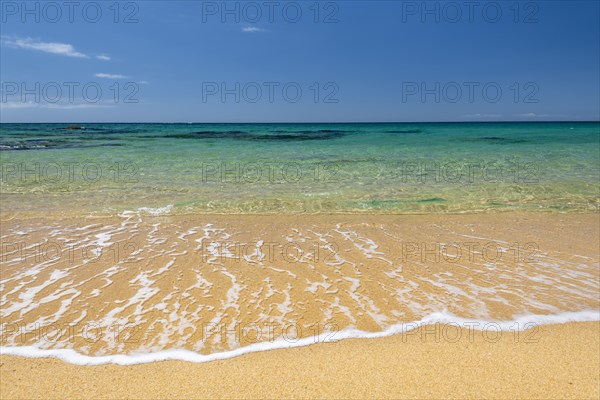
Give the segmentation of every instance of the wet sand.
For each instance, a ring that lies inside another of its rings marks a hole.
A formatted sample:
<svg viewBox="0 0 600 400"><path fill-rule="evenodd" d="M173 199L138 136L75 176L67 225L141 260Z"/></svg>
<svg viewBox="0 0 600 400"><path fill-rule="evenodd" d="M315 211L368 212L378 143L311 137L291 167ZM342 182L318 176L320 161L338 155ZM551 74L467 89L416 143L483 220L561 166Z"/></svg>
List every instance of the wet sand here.
<svg viewBox="0 0 600 400"><path fill-rule="evenodd" d="M521 332L518 338L511 332L504 332L496 343L476 331L471 337L468 330L463 330L459 340L453 343L436 334L433 326L402 335L378 339L354 339L293 349L276 350L251 354L228 360L205 363L191 363L172 361L124 367L113 365L80 367L52 359L36 359L2 356L0 370L1 379L0 397L4 399L62 398L98 399L135 398L420 398L487 398L597 399L600 395L600 322L543 325L534 339Z"/></svg>
<svg viewBox="0 0 600 400"><path fill-rule="evenodd" d="M221 332L237 327L303 327L302 338L316 331L354 328L376 333L393 323L415 321L441 309L459 318L506 321L523 314L549 315L598 309L600 216L593 214L506 213L478 215L433 215L193 216L152 216L139 214L108 218L61 218L2 219L2 347L35 345L47 349L74 349L87 356L148 353L171 349L185 349L206 355L256 343L247 337L228 337ZM524 332L503 331L496 342L494 332L458 330L460 341L440 324L380 339L350 339L295 348L265 351L207 363L164 361L125 367L116 365L78 366L58 360L1 356L0 398L509 398L599 398L600 343L598 321L541 326ZM33 250L38 243L63 246L61 255ZM52 326L73 327L66 336L47 338ZM456 260L456 246L441 250L451 243L463 248L462 256ZM129 329L124 336L114 335L115 323L121 331ZM90 339L88 326L107 330L95 330ZM260 253L257 243L269 244Z"/></svg>
<svg viewBox="0 0 600 400"><path fill-rule="evenodd" d="M303 337L350 328L375 333L397 323L411 323L438 312L462 318L490 321L509 321L520 315L547 315L599 309L598 215L516 214L481 215L425 216L277 216L162 216L133 215L108 219L38 220L2 225L2 306L3 324L0 346L36 345L48 349L72 348L83 354L99 356L184 348L204 355L283 337Z"/></svg>

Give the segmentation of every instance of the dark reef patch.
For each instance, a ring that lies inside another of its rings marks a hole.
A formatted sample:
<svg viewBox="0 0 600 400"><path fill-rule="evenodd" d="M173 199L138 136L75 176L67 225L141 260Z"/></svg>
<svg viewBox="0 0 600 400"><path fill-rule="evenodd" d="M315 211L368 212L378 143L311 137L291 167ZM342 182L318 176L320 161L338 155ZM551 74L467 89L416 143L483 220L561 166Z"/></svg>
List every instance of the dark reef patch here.
<svg viewBox="0 0 600 400"><path fill-rule="evenodd" d="M117 147L124 146L124 144L112 143L86 144L81 142L77 142L61 140L44 140L32 139L34 140L20 141L4 141L0 142L0 151L13 151L36 150L46 150L61 149L78 148L101 147Z"/></svg>
<svg viewBox="0 0 600 400"><path fill-rule="evenodd" d="M384 132L386 133L405 134L413 134L418 133L422 133L424 132L420 129L410 129L406 130L389 130Z"/></svg>
<svg viewBox="0 0 600 400"><path fill-rule="evenodd" d="M285 141L299 141L322 140L328 140L343 137L349 131L329 130L318 130L314 131L281 131L262 133L243 131L201 131L185 133L178 133L165 135L145 136L141 138L161 138L184 139L230 139L252 141L272 142Z"/></svg>

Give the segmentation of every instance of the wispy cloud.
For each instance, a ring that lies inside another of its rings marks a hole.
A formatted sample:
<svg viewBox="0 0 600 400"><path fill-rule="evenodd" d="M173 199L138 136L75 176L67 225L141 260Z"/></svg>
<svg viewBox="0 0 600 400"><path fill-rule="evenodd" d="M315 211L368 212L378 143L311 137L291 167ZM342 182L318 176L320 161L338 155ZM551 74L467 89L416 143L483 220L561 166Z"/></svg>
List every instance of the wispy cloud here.
<svg viewBox="0 0 600 400"><path fill-rule="evenodd" d="M99 55L97 55L96 58L100 60L106 61L110 61L111 59L111 57L107 55L103 54Z"/></svg>
<svg viewBox="0 0 600 400"><path fill-rule="evenodd" d="M98 108L110 108L115 107L115 105L95 104L88 104L85 103L81 104L49 104L43 105L44 108L53 109L77 109Z"/></svg>
<svg viewBox="0 0 600 400"><path fill-rule="evenodd" d="M149 83L148 81L142 80L143 81L139 81L136 83L144 85L148 85Z"/></svg>
<svg viewBox="0 0 600 400"><path fill-rule="evenodd" d="M96 73L94 76L98 78L115 79L127 79L130 77L123 75L119 74L101 73Z"/></svg>
<svg viewBox="0 0 600 400"><path fill-rule="evenodd" d="M48 103L26 102L2 102L0 105L0 109L27 109L36 108L53 109L68 110L77 109L100 108L107 108L114 107L114 105L99 104L83 103Z"/></svg>
<svg viewBox="0 0 600 400"><path fill-rule="evenodd" d="M244 32L250 33L263 32L267 32L267 30L265 29L253 26L246 26L248 27L243 27L242 30Z"/></svg>
<svg viewBox="0 0 600 400"><path fill-rule="evenodd" d="M564 117L567 115L563 114L538 114L531 112L529 113L517 114L515 115L519 117L536 118L555 117Z"/></svg>
<svg viewBox="0 0 600 400"><path fill-rule="evenodd" d="M86 54L76 51L73 45L64 43L50 42L43 42L30 38L23 38L7 37L3 36L1 40L3 46L22 49L34 50L59 55L78 58L90 58Z"/></svg>
<svg viewBox="0 0 600 400"><path fill-rule="evenodd" d="M34 108L39 107L39 103L29 102L0 102L0 109L15 109Z"/></svg>
<svg viewBox="0 0 600 400"><path fill-rule="evenodd" d="M476 114L467 114L462 116L462 117L469 118L498 118L502 116L501 114L484 114L478 113Z"/></svg>

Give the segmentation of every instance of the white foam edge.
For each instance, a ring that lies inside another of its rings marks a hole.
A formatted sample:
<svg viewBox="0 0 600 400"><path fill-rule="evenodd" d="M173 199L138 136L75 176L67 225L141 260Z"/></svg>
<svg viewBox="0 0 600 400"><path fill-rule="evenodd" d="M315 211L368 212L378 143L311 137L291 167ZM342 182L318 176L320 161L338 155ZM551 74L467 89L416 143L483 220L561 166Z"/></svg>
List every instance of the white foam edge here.
<svg viewBox="0 0 600 400"><path fill-rule="evenodd" d="M281 339L270 342L260 342L232 350L205 355L182 349L165 350L152 353L140 354L97 356L89 356L81 354L71 349L40 349L34 346L0 346L0 355L8 355L32 358L56 358L68 363L78 365L101 365L106 364L131 365L172 360L200 363L232 358L251 353L270 350L301 347L318 343L335 342L345 339L374 338L380 338L403 333L428 325L437 324L453 324L478 330L484 330L486 326L491 326L502 331L515 330L515 323L519 324L516 329L523 330L539 325L558 324L573 322L589 322L600 321L600 309L575 312L566 312L553 315L523 315L509 321L502 321L467 319L454 316L448 313L433 313L416 322L406 322L393 325L381 332L370 332L353 329L348 329L302 338L293 342Z"/></svg>
<svg viewBox="0 0 600 400"><path fill-rule="evenodd" d="M129 217L133 215L146 214L153 216L160 216L169 214L173 209L174 205L170 204L163 207L152 208L150 207L140 207L135 210L126 210L122 211L119 215L121 217Z"/></svg>

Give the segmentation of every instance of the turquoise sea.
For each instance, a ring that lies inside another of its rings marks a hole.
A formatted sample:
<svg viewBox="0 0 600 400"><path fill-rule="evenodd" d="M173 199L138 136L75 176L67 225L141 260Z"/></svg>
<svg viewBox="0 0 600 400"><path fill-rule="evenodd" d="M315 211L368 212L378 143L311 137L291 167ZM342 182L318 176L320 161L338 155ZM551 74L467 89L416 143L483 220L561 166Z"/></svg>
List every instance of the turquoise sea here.
<svg viewBox="0 0 600 400"><path fill-rule="evenodd" d="M294 213L309 212L434 213L490 212L511 210L580 212L598 211L600 203L600 122L528 123L404 123L356 124L123 124L119 123L59 124L0 124L1 191L3 212L114 213L140 209L152 213Z"/></svg>

